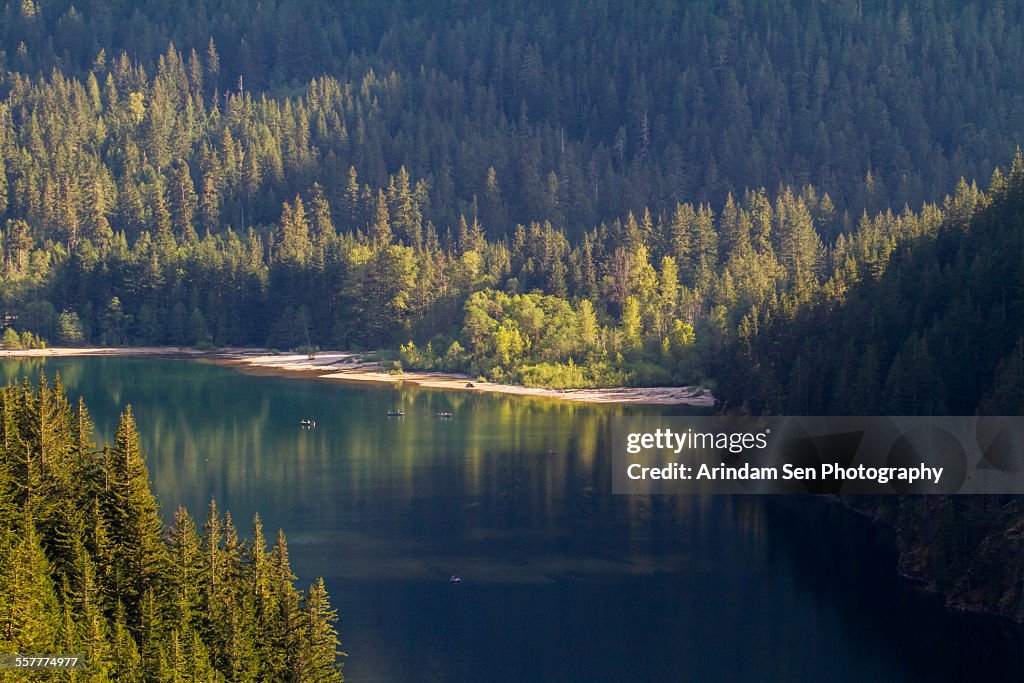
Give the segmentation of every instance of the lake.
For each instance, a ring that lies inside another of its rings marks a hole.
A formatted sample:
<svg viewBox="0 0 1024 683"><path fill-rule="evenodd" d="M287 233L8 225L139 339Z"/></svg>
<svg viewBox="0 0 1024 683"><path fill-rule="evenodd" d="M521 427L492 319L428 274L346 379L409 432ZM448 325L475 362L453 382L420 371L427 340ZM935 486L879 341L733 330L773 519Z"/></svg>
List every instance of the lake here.
<svg viewBox="0 0 1024 683"><path fill-rule="evenodd" d="M111 438L122 405L132 403L165 519L182 503L201 522L211 497L230 512L243 535L251 534L251 518L258 510L270 537L279 526L287 534L294 572L303 588L322 574L339 614L347 680L365 683L412 681L1020 681L1024 676L1024 639L1019 628L993 620L957 616L895 576L896 559L884 531L824 500L812 498L612 496L610 457L603 449L611 415L677 413L682 409L579 404L520 397L361 385L308 378L260 376L213 364L185 360L104 357L4 360L0 365L7 381L59 372L71 396L83 395L97 426L97 441ZM303 418L316 419L316 429L299 428ZM392 408L406 411L403 419L384 416ZM441 410L455 413L451 421L436 417ZM449 585L453 573L464 583Z"/></svg>

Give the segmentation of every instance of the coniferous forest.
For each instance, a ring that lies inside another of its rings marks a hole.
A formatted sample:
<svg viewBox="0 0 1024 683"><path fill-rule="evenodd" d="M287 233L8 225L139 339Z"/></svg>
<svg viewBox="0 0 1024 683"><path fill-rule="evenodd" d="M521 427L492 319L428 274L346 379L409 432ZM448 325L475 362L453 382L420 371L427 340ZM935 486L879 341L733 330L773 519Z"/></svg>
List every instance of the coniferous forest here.
<svg viewBox="0 0 1024 683"><path fill-rule="evenodd" d="M64 674L71 681L236 681L249 680L342 681L336 658L340 644L334 625L336 617L321 579L304 592L295 590L285 535L280 531L270 548L258 515L253 519L252 539L242 539L229 514L212 502L201 526L180 506L168 528L160 519L130 406L122 415L113 444L97 447L92 441L92 425L84 401L70 406L58 376L52 387L42 375L37 386L11 384L0 390L0 624L2 653L75 653L83 657L85 668L63 674L35 672L41 680ZM10 674L23 680L34 675L24 671Z"/></svg>
<svg viewBox="0 0 1024 683"><path fill-rule="evenodd" d="M17 334L7 344L61 343L300 346L398 350L404 367L463 370L497 380L561 386L713 381L721 348L775 317L884 266L893 243L936 229L953 203L960 212L1021 140L1021 9L1011 4L815 2L674 4L522 3L451 7L430 3L208 3L163 7L111 2L70 4L25 2L6 4L0 80L0 211L3 215L3 307Z"/></svg>
<svg viewBox="0 0 1024 683"><path fill-rule="evenodd" d="M1020 3L937 0L728 0L705 2L364 2L215 0L169 3L110 0L8 0L0 13L0 297L7 345L66 344L309 347L386 351L403 368L461 371L499 381L559 387L638 384L702 384L712 388L722 410L744 413L837 414L1018 414L1024 406L1024 10ZM112 668L143 660L150 679L185 666L202 678L235 680L325 663L337 644L323 587L293 591L283 536L269 552L257 520L251 542L241 542L229 519L212 507L202 535L184 511L162 531L128 413L112 449L89 446L84 410L69 411L59 389L12 387L3 393L7 583L26 561L37 580L0 599L45 605L46 619L23 626L48 644L75 638ZM901 529L907 567L955 601L1024 619L1019 499L938 499L862 503ZM303 641L275 638L280 619L304 619ZM232 618L204 622L210 604Z"/></svg>

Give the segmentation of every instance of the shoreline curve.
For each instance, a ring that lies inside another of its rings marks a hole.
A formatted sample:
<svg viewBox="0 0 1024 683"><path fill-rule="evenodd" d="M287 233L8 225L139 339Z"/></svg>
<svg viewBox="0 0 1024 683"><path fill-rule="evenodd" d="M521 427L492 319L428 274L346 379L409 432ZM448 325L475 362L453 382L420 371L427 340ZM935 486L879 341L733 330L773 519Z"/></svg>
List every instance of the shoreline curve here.
<svg viewBox="0 0 1024 683"><path fill-rule="evenodd" d="M696 386L680 387L621 387L574 389L556 389L503 384L476 380L467 375L455 373L407 371L397 374L381 371L379 362L363 360L368 353L344 352L318 352L314 358L298 353L276 353L262 348L225 348L207 351L183 347L53 347L42 349L12 349L0 351L0 358L67 357L78 356L138 356L184 358L208 361L274 375L301 375L337 381L385 383L397 385L407 383L431 389L485 392L558 399L578 402L662 405L684 405L706 408L714 407L714 398L709 391Z"/></svg>

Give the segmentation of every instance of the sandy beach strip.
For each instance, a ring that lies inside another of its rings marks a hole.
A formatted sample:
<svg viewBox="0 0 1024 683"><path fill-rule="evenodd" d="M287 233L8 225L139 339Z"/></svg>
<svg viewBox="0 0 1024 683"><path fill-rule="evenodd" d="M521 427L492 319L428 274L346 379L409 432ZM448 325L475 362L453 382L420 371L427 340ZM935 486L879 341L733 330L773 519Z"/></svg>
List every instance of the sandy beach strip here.
<svg viewBox="0 0 1024 683"><path fill-rule="evenodd" d="M382 372L378 363L362 360L368 354L337 352L320 352L313 358L298 353L274 353L264 349L232 348L204 351L182 347L127 347L67 348L56 347L43 349L0 350L0 357L139 356L195 358L273 374L299 374L331 380L415 385L434 389L499 393L593 403L621 403L667 405L685 405L709 408L715 404L711 393L698 387L622 387L579 389L554 389L503 384L476 380L466 375L451 373L408 371L399 374Z"/></svg>

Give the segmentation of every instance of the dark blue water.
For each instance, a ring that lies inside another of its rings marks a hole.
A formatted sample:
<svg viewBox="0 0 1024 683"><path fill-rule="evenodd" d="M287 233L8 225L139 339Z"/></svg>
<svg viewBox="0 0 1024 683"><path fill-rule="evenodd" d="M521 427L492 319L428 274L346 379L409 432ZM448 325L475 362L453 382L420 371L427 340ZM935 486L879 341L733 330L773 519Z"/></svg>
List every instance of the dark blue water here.
<svg viewBox="0 0 1024 683"><path fill-rule="evenodd" d="M339 614L348 680L359 682L436 681L1024 681L1021 631L992 620L957 617L895 577L895 559L882 531L826 501L809 498L645 497L611 495L610 460L603 446L609 416L656 409L592 406L514 397L352 385L324 380L254 376L202 362L134 358L6 360L0 366L8 379L60 372L71 394L84 394L102 440L112 434L122 404L132 402L165 517L180 503L201 519L212 496L231 513L243 534L258 510L269 532L285 529L295 573L304 587L322 574ZM406 418L388 419L386 410L404 408ZM314 431L297 426L302 418L317 419ZM455 412L452 422L437 419L439 410ZM462 585L449 585L451 574L463 576Z"/></svg>

